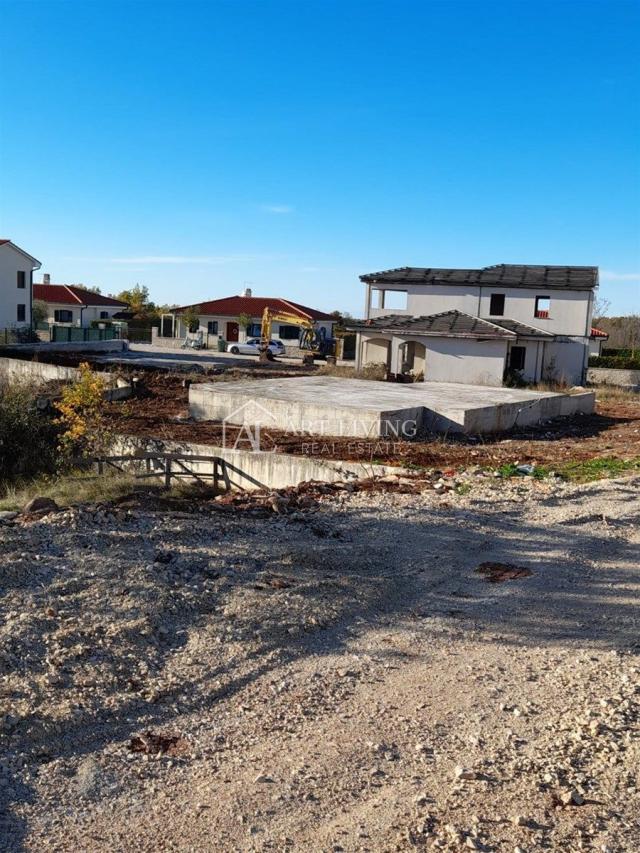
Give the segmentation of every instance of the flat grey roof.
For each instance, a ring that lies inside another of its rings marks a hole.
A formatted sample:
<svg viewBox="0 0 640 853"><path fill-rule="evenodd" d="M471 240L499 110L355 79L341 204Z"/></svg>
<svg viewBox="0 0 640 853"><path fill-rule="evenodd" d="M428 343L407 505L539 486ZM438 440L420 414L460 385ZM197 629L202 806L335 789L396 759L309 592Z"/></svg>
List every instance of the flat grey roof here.
<svg viewBox="0 0 640 853"><path fill-rule="evenodd" d="M462 285L555 289L588 290L598 286L598 267L594 266L532 265L498 264L476 269L435 268L413 267L408 266L371 273L360 276L361 281L372 284L394 283L437 284L444 283L456 286Z"/></svg>

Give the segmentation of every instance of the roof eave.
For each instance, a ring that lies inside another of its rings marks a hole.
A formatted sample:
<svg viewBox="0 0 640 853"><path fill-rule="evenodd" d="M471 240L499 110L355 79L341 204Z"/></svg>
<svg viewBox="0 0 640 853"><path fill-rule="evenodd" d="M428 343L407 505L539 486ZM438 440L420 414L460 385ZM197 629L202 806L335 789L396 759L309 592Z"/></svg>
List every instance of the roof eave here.
<svg viewBox="0 0 640 853"><path fill-rule="evenodd" d="M15 244L13 241L9 240L5 245L9 245L21 254L30 260L33 264L33 269L40 269L42 265L40 261L35 258Z"/></svg>
<svg viewBox="0 0 640 853"><path fill-rule="evenodd" d="M411 329L394 327L352 326L345 326L346 331L365 332L400 335L410 335L422 337L445 337L462 338L478 340L512 340L518 338L517 334L504 330L504 334L495 335L469 332L464 332L444 331L440 332L428 331L420 329Z"/></svg>

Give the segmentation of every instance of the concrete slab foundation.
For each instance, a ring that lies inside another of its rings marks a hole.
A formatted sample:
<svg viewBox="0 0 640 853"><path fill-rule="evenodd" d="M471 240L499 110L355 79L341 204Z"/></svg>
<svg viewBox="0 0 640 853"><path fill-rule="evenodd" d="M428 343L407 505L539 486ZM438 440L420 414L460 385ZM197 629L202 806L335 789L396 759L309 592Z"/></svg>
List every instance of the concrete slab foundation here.
<svg viewBox="0 0 640 853"><path fill-rule="evenodd" d="M413 438L420 431L483 433L504 431L513 427L533 424L556 417L593 412L596 398L594 392L582 392L570 395L517 389L430 382L400 384L322 376L224 383L202 383L192 385L189 394L190 415L197 420L211 420L277 429L302 434L334 436Z"/></svg>

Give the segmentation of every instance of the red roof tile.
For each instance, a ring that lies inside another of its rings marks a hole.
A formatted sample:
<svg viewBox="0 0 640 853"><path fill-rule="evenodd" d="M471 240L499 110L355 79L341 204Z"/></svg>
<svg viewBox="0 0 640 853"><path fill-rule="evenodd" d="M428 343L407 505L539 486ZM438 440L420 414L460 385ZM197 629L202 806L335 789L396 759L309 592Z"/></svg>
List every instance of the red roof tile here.
<svg viewBox="0 0 640 853"><path fill-rule="evenodd" d="M593 338L608 338L609 334L592 326L590 336Z"/></svg>
<svg viewBox="0 0 640 853"><path fill-rule="evenodd" d="M101 294L97 294L74 285L50 284L33 284L33 298L49 303L62 304L80 304L86 306L99 306L128 307L125 302Z"/></svg>
<svg viewBox="0 0 640 853"><path fill-rule="evenodd" d="M273 311L284 312L297 315L302 318L316 320L336 320L333 316L324 312L313 309L294 302L280 298L258 297L233 296L182 307L174 309L178 314L189 308L197 308L202 315L219 315L237 318L242 312L254 317L261 317L265 307L269 307Z"/></svg>

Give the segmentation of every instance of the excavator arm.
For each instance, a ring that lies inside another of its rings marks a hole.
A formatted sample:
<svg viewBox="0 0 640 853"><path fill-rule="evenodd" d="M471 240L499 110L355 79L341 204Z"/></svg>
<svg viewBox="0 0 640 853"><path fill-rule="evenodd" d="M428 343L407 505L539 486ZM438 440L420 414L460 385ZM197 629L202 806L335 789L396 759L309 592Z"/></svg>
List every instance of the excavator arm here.
<svg viewBox="0 0 640 853"><path fill-rule="evenodd" d="M304 336L313 335L316 333L311 319L307 320L297 315L284 312L277 312L265 307L262 317L261 329L260 358L261 361L268 361L274 359L268 347L271 339L272 329L272 323L275 321L297 326L304 330Z"/></svg>

